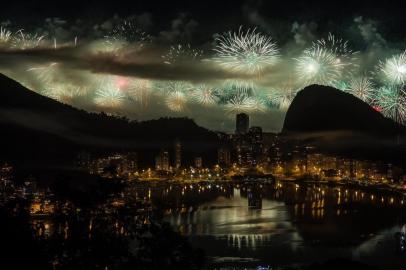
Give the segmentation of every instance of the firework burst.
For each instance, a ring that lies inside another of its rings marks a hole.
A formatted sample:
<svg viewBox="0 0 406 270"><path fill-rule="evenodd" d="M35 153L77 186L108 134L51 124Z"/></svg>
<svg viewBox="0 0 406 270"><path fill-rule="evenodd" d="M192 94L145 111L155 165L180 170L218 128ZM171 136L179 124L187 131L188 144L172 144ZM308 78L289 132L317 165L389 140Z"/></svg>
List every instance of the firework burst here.
<svg viewBox="0 0 406 270"><path fill-rule="evenodd" d="M333 34L329 33L327 39L320 39L313 43L311 50L317 50L317 48L321 48L326 51L335 56L337 62L338 62L345 66L345 71L349 76L357 65L355 63L358 57L356 57L358 53L351 50L347 41L340 38L336 38Z"/></svg>
<svg viewBox="0 0 406 270"><path fill-rule="evenodd" d="M293 86L289 84L279 87L273 88L268 92L267 96L270 102L276 106L281 110L286 111L289 107L292 102L298 91L296 88L292 87Z"/></svg>
<svg viewBox="0 0 406 270"><path fill-rule="evenodd" d="M232 115L244 112L244 113L261 112L265 112L266 110L266 105L260 100L253 97L251 97L244 95L236 95L236 96L230 99L225 106L226 113L229 115Z"/></svg>
<svg viewBox="0 0 406 270"><path fill-rule="evenodd" d="M221 96L226 98L232 96L238 95L240 96L244 95L247 96L251 96L255 94L256 92L256 87L253 81L249 80L225 80L221 87L219 88L219 92Z"/></svg>
<svg viewBox="0 0 406 270"><path fill-rule="evenodd" d="M0 44L6 44L10 42L12 38L12 34L11 31L8 30L2 27L0 27Z"/></svg>
<svg viewBox="0 0 406 270"><path fill-rule="evenodd" d="M138 78L134 79L131 79L129 82L128 89L128 93L131 98L138 103L145 109L148 105L152 90L151 85L151 81L147 79L143 79Z"/></svg>
<svg viewBox="0 0 406 270"><path fill-rule="evenodd" d="M346 65L342 62L332 53L326 50L319 46L315 48L310 50L306 50L299 58L295 59L297 62L295 70L299 80L304 83L309 84L315 83L317 84L330 85L335 82L339 80Z"/></svg>
<svg viewBox="0 0 406 270"><path fill-rule="evenodd" d="M165 63L168 64L172 64L180 62L184 62L193 61L201 59L203 55L203 51L192 48L190 44L185 45L179 44L176 46L171 46L167 54L163 55L162 58L163 58Z"/></svg>
<svg viewBox="0 0 406 270"><path fill-rule="evenodd" d="M406 124L406 92L403 87L398 87L390 85L391 86L385 86L380 88L377 97L376 102L377 106L384 115L391 118L401 124Z"/></svg>
<svg viewBox="0 0 406 270"><path fill-rule="evenodd" d="M50 85L55 79L59 74L58 69L58 63L54 62L49 64L38 66L32 67L26 70L29 72L33 72L36 76L37 79L44 85Z"/></svg>
<svg viewBox="0 0 406 270"><path fill-rule="evenodd" d="M330 84L333 87L342 91L348 91L350 86L349 83L349 82L342 80L338 80L340 81L335 81Z"/></svg>
<svg viewBox="0 0 406 270"><path fill-rule="evenodd" d="M371 103L373 102L375 89L373 84L371 80L369 78L365 77L360 77L362 78L356 78L351 80L349 84L348 91L351 94L357 97L367 103Z"/></svg>
<svg viewBox="0 0 406 270"><path fill-rule="evenodd" d="M183 92L179 91L173 91L168 94L165 101L168 108L172 111L176 112L180 112L184 110L187 100L186 96Z"/></svg>
<svg viewBox="0 0 406 270"><path fill-rule="evenodd" d="M107 35L104 37L108 40L106 41L112 43L118 42L135 43L142 43L149 42L151 38L148 34L139 28L137 26L135 22L130 20L131 21L124 21L116 25L111 32Z"/></svg>
<svg viewBox="0 0 406 270"><path fill-rule="evenodd" d="M96 91L96 96L94 100L95 104L102 107L113 108L119 107L123 102L125 98L125 97L119 89L115 88L104 88L106 89L101 89Z"/></svg>
<svg viewBox="0 0 406 270"><path fill-rule="evenodd" d="M384 62L379 62L381 63L377 66L380 72L383 76L385 81L391 84L400 85L406 83L406 52L405 50L402 54L396 55L388 59Z"/></svg>
<svg viewBox="0 0 406 270"><path fill-rule="evenodd" d="M158 90L163 93L167 94L173 92L180 92L184 93L189 91L189 90L193 89L192 85L190 83L183 81L168 81L164 82L160 81L162 82L157 82L154 87L157 91Z"/></svg>
<svg viewBox="0 0 406 270"><path fill-rule="evenodd" d="M71 104L74 99L83 96L87 93L87 89L85 87L81 87L71 84L61 84L45 90L44 94L49 97L54 99L60 102L68 104Z"/></svg>
<svg viewBox="0 0 406 270"><path fill-rule="evenodd" d="M198 103L204 106L210 106L215 105L218 101L219 99L216 92L211 86L204 84L200 84L193 89L191 93L192 94L192 98Z"/></svg>
<svg viewBox="0 0 406 270"><path fill-rule="evenodd" d="M214 49L217 55L213 60L222 66L236 71L245 72L251 74L259 74L266 68L274 65L279 61L280 55L276 43L272 41L271 37L266 36L256 32L256 29L249 29L244 32L240 26L239 32L231 32L231 31L216 38L217 45Z"/></svg>
<svg viewBox="0 0 406 270"><path fill-rule="evenodd" d="M40 36L36 34L25 33L23 29L22 29L18 31L12 36L11 45L14 48L22 50L33 48L35 48L41 45L42 41L44 40L44 36Z"/></svg>

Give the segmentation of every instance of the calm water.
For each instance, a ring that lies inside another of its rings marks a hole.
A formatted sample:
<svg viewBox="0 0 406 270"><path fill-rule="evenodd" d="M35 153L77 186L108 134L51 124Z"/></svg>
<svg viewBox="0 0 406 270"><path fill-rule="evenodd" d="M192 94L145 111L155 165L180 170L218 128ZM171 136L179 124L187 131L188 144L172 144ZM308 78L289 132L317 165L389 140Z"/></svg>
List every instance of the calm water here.
<svg viewBox="0 0 406 270"><path fill-rule="evenodd" d="M163 219L170 223L184 235L188 237L194 246L204 249L209 258L211 268L223 266L235 266L254 267L259 265L282 266L308 265L317 261L324 261L330 258L342 257L356 259L386 269L406 269L406 254L396 253L395 233L404 230L406 221L406 198L380 192L370 192L354 188L338 187L322 185L285 183L281 183L267 185L201 184L183 185L179 184L151 186L140 192L148 193L154 203L166 208Z"/></svg>

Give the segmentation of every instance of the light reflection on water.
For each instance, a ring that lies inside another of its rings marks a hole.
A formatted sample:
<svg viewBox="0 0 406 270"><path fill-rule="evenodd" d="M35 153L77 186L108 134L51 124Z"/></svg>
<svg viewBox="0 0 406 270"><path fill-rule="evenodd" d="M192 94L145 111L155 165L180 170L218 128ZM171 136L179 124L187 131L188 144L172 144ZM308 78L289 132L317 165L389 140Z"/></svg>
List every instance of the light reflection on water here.
<svg viewBox="0 0 406 270"><path fill-rule="evenodd" d="M221 193L188 207L188 203L182 202L182 206L188 210L179 210L175 206L164 218L183 234L187 236L194 245L203 248L209 257L224 258L233 258L233 264L237 257L246 262L248 258L254 261L276 266L283 265L308 264L330 258L341 257L351 258L386 267L390 265L392 269L406 269L406 258L395 254L394 249L395 244L394 235L405 221L403 202L401 198L358 190L344 189L333 187L296 187L286 184L283 188L272 189L233 187L223 194ZM204 195L191 191L190 197Z"/></svg>

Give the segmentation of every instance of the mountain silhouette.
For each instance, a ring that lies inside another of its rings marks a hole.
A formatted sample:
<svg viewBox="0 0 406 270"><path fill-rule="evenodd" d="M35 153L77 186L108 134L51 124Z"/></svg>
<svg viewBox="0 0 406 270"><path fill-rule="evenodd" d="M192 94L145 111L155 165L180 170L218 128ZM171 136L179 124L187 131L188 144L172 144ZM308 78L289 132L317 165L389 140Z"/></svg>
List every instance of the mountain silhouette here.
<svg viewBox="0 0 406 270"><path fill-rule="evenodd" d="M101 113L90 113L56 101L31 91L12 79L0 74L0 125L2 132L0 158L7 161L29 164L65 164L74 160L79 152L86 151L98 154L109 153L115 151L135 151L140 154L140 165L152 165L155 155L162 149L173 151L174 140L180 140L182 144L183 156L186 163L195 156L202 156L205 163L215 162L216 158L216 152L218 141L217 134L197 125L192 119L184 118L163 118L144 122L130 121L124 117L112 116Z"/></svg>
<svg viewBox="0 0 406 270"><path fill-rule="evenodd" d="M305 88L297 94L287 112L284 123L283 132L309 132L332 131L343 130L361 132L378 135L391 135L404 131L404 128L392 120L385 117L366 103L352 95L328 86L312 85Z"/></svg>
<svg viewBox="0 0 406 270"><path fill-rule="evenodd" d="M298 144L304 144L317 146L322 151L345 156L375 160L380 160L398 164L403 167L406 162L406 144L405 127L384 116L366 103L352 95L328 86L312 85L300 91L292 102L287 112L281 134L289 141L293 141Z"/></svg>

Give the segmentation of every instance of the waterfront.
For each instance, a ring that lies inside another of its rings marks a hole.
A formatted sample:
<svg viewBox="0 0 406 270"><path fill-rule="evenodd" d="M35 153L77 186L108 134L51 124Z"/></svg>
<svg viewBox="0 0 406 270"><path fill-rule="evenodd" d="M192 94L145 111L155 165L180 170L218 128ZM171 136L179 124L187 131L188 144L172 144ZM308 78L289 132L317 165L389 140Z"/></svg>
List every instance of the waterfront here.
<svg viewBox="0 0 406 270"><path fill-rule="evenodd" d="M368 191L340 186L330 186L323 184L303 184L283 182L272 184L234 184L228 183L163 184L143 186L139 193L147 192L152 201L167 209L163 215L163 219L171 224L191 241L193 245L204 250L209 259L208 268L224 266L253 267L260 265L267 265L277 267L307 265L318 261L322 262L332 258L342 257L357 260L386 269L403 269L406 265L406 258L404 254L397 251L397 244L395 233L401 231L406 219L403 196L381 191Z"/></svg>

